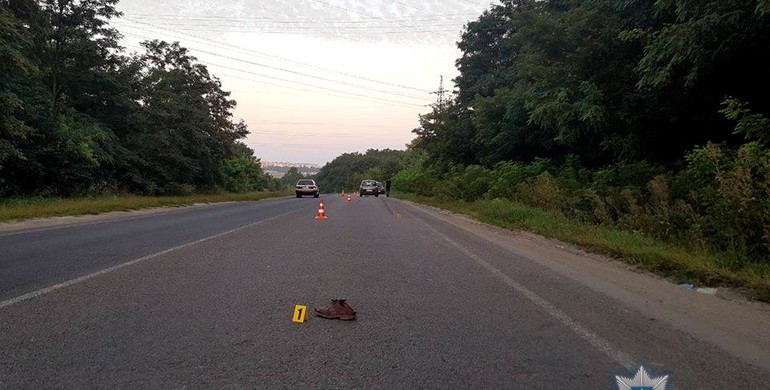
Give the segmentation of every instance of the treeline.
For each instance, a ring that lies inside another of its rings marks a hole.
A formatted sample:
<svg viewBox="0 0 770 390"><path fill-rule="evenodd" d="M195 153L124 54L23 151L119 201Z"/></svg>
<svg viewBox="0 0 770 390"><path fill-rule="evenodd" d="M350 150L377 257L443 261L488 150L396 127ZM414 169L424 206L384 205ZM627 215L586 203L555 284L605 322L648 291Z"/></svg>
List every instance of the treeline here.
<svg viewBox="0 0 770 390"><path fill-rule="evenodd" d="M151 194L175 194L223 189L234 191L255 191L276 183L265 175L250 149L240 142L248 133L245 123L232 120L232 110L236 104L214 76L179 44L154 40L143 42L142 53L128 53L119 43L121 36L108 22L121 14L114 8L118 0L0 0L0 197L37 195L58 196L124 192Z"/></svg>
<svg viewBox="0 0 770 390"><path fill-rule="evenodd" d="M503 0L468 25L458 45L463 55L455 62L460 72L454 97L421 117L407 167L396 175L393 189L465 200L509 198L590 223L626 229L672 242L726 253L731 266L770 260L770 93L770 0L669 0L647 1L619 0Z"/></svg>
<svg viewBox="0 0 770 390"><path fill-rule="evenodd" d="M363 154L357 152L342 154L322 167L316 177L316 181L323 192L352 191L357 190L362 180L370 179L380 181L384 181L391 178L404 167L406 152L397 150L385 149L381 150L371 149Z"/></svg>

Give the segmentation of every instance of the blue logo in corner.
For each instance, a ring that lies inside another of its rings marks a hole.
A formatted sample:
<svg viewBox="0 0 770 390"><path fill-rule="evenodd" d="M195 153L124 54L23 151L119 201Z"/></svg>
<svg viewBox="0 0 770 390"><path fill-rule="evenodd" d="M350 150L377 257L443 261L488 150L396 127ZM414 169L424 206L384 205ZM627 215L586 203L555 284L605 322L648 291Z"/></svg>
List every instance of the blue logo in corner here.
<svg viewBox="0 0 770 390"><path fill-rule="evenodd" d="M668 375L660 377L652 377L642 365L633 377L628 377L616 376L617 386L618 384L618 390L665 390L668 382Z"/></svg>

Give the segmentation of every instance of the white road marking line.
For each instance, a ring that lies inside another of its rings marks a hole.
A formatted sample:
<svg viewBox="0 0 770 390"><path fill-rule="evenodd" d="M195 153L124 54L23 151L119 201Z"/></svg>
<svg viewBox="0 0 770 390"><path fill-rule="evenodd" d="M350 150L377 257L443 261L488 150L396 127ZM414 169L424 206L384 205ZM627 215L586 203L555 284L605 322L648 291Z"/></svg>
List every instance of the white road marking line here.
<svg viewBox="0 0 770 390"><path fill-rule="evenodd" d="M180 249L182 249L227 235L242 230L267 222L274 220L293 213L306 210L308 208L305 208L284 213L265 219L207 237L190 242L155 253L132 260L86 275L44 288L34 291L12 298L0 302L0 309L62 289L70 286L75 285L102 275L152 259Z"/></svg>
<svg viewBox="0 0 770 390"><path fill-rule="evenodd" d="M609 342L591 331L543 298L513 279L478 256L462 245L453 240L423 220L416 218L419 221L433 231L439 237L459 250L464 254L472 259L482 267L490 272L507 285L520 293L530 301L538 306L589 343L596 348L627 369L631 369L637 366L633 358L628 354L619 350Z"/></svg>

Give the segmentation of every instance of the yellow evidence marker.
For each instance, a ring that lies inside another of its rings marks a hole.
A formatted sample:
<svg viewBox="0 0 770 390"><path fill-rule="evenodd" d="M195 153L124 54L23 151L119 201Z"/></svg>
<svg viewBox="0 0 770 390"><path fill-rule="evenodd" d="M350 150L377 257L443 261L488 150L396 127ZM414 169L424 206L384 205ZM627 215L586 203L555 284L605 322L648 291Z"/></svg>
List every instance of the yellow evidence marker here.
<svg viewBox="0 0 770 390"><path fill-rule="evenodd" d="M295 323L304 323L307 317L307 307L305 306L299 305L295 305L295 307L292 321Z"/></svg>
<svg viewBox="0 0 770 390"><path fill-rule="evenodd" d="M402 216L399 212L397 215L397 219L401 220L402 218Z"/></svg>

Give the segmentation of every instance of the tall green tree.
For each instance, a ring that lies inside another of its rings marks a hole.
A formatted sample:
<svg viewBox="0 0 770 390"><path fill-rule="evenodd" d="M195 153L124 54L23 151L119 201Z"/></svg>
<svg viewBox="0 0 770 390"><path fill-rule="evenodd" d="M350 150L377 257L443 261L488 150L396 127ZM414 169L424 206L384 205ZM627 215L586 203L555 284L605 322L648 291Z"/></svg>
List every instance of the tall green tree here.
<svg viewBox="0 0 770 390"><path fill-rule="evenodd" d="M109 82L110 74L121 61L119 54L121 48L118 43L121 37L117 30L109 25L110 20L121 15L116 8L117 0L41 0L39 4L39 11L32 13L31 20L39 24L35 45L36 50L35 54L38 59L45 83L51 97L51 102L56 108L62 103L72 106L80 111L100 104L109 92L105 86Z"/></svg>
<svg viewBox="0 0 770 390"><path fill-rule="evenodd" d="M147 170L146 175L157 191L162 192L170 185L189 184L201 189L211 188L221 184L223 179L219 167L220 163L233 155L235 142L249 134L245 123L233 121L231 111L236 104L222 88L219 80L210 75L206 67L198 63L179 44L159 41L149 41L142 44L147 51L134 59L141 67L141 75L139 101L141 109L136 119L141 130L127 141L127 147L135 151Z"/></svg>
<svg viewBox="0 0 770 390"><path fill-rule="evenodd" d="M770 107L765 89L770 83L770 74L764 70L770 65L767 0L702 1L672 0L645 2L626 0L506 0L484 12L479 19L468 24L458 45L463 55L456 61L460 74L455 80L458 90L452 103L423 117L413 146L428 154L428 161L446 171L454 164L464 165L480 163L490 167L501 161L531 161L538 157L560 160L575 154L588 166L645 160L668 165L676 164L691 147L711 141L736 143L742 141L718 112L726 96L749 102L754 109L765 114Z"/></svg>
<svg viewBox="0 0 770 390"><path fill-rule="evenodd" d="M507 38L527 24L524 18L541 4L534 0L504 0L498 5L493 6L488 10L484 11L477 20L469 22L460 40L457 45L462 54L456 61L456 66L460 73L454 80L458 90L457 99L461 105L472 105L474 100L477 96L484 97L494 96L495 90L502 88L509 88L516 82L511 72L511 68L520 57L522 50L522 42Z"/></svg>
<svg viewBox="0 0 770 390"><path fill-rule="evenodd" d="M114 137L109 128L82 110L78 111L73 105L100 93L100 86L88 87L95 74L107 72L113 56L111 50L116 49L116 32L106 27L108 19L116 15L112 2L68 1L19 1L5 3L1 8L10 13L18 20L17 32L23 35L28 43L21 54L31 66L13 80L16 103L25 102L26 108L17 118L26 128L26 135L22 144L24 160L4 166L3 178L12 184L5 188L7 193L69 194L88 191L106 183L101 169L111 161L110 144L114 144ZM98 104L83 104L98 110Z"/></svg>
<svg viewBox="0 0 770 390"><path fill-rule="evenodd" d="M8 164L17 165L25 161L25 154L22 144L28 137L33 130L23 121L23 114L29 105L19 96L20 90L23 86L20 80L33 76L36 71L36 66L24 55L30 44L30 36L23 30L21 21L14 17L4 6L0 6L0 74L4 75L0 79L0 171Z"/></svg>
<svg viewBox="0 0 770 390"><path fill-rule="evenodd" d="M477 159L475 137L477 133L471 121L471 110L456 102L449 103L432 105L432 112L420 116L420 126L412 131L418 136L412 146L427 152L431 156L434 163L447 168L453 164L474 164Z"/></svg>
<svg viewBox="0 0 770 390"><path fill-rule="evenodd" d="M726 142L735 145L741 142L742 138L732 136L731 126L719 112L722 102L729 96L751 103L752 107L764 114L770 113L770 99L766 92L770 77L766 70L770 63L770 20L767 0L663 0L655 2L654 17L660 23L627 31L621 36L627 40L636 40L643 44L643 56L634 66L639 77L637 84L642 92L656 96L661 106L667 106L668 121L672 124L667 132L658 137L658 145L672 145L674 154L709 141Z"/></svg>

